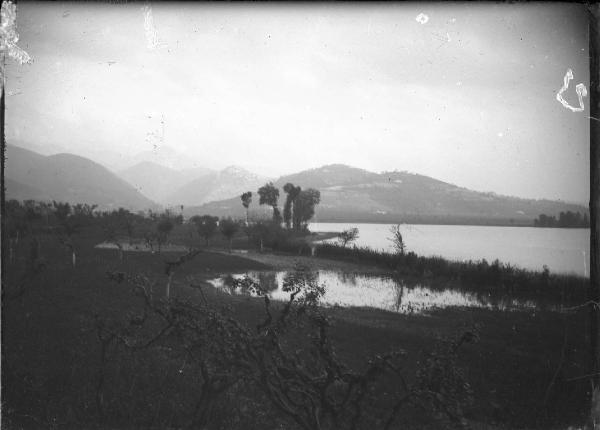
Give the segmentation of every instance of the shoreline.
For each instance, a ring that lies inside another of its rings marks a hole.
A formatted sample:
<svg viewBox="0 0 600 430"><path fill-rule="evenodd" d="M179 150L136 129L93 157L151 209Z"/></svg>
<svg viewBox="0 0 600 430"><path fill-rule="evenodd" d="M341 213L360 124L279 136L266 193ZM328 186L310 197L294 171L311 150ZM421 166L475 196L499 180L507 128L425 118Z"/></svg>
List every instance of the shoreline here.
<svg viewBox="0 0 600 430"><path fill-rule="evenodd" d="M560 227L536 226L532 223L528 224L492 223L488 224L484 223L458 223L430 222L432 223L420 222L417 223L413 222L394 221L364 220L353 220L351 221L319 221L311 222L311 224L346 224L350 225L355 224L367 224L390 225L397 225L430 226L461 226L484 227L520 227L518 228L526 227L537 228L560 229L570 230L571 229L585 229L590 230L591 227L579 227L575 226L571 227Z"/></svg>
<svg viewBox="0 0 600 430"><path fill-rule="evenodd" d="M418 254L413 251L407 250L404 255L413 252L418 258L443 260L450 264L483 263L485 260L488 264L492 264L496 259L503 266L511 268L520 271L529 272L535 275L540 275L544 272L543 268L528 268L521 265L512 263L505 260L480 257L482 258L463 258L465 259L447 257L440 254ZM362 251L371 252L393 256L395 253L384 249L377 249L370 246L354 246L341 247L338 242L327 240L338 237L338 233L334 232L313 232L312 235L318 236L311 240L307 240L307 244L312 245L318 245L339 246L344 253L348 250ZM580 273L574 270L566 271L555 270L550 267L550 273L555 276L566 277L574 277L590 280L589 270L584 269L584 274ZM559 228L565 230L589 230L589 228ZM534 227L537 229L545 228L555 230L559 227ZM417 226L417 224L404 224L409 225ZM365 262L360 264L370 264ZM322 255L317 257L323 258Z"/></svg>
<svg viewBox="0 0 600 430"><path fill-rule="evenodd" d="M346 271L352 273L379 274L388 274L393 272L380 267L361 263L356 263L322 257L319 256L311 257L303 255L294 255L281 253L265 252L261 253L253 250L249 250L242 252L234 250L231 254L226 251L220 250L211 250L211 252L227 255L233 255L251 260L272 267L272 270L293 270L297 263L308 266L315 270L333 270Z"/></svg>

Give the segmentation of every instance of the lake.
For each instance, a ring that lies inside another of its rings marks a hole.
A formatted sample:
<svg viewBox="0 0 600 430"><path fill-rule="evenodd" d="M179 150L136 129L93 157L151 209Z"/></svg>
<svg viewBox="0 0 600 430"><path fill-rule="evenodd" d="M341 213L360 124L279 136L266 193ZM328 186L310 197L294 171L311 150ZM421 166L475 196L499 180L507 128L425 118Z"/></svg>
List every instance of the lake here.
<svg viewBox="0 0 600 430"><path fill-rule="evenodd" d="M447 225L420 225L402 224L401 231L407 251L412 251L419 255L428 256L436 255L452 260L480 260L484 258L489 262L497 259L504 263L532 270L542 270L545 264L553 273L573 273L584 276L589 276L589 267L590 229L537 228L533 227L503 227ZM394 251L390 239L390 224L311 223L309 227L312 232L337 232L354 227L359 228L359 237L355 244L379 250ZM336 242L335 238L326 242Z"/></svg>
<svg viewBox="0 0 600 430"><path fill-rule="evenodd" d="M454 288L434 287L423 282L418 283L383 275L371 275L320 270L311 273L317 284L325 286L325 294L318 300L321 306L366 307L407 314L427 314L432 311L449 307L483 308L504 311L511 311L543 309L554 310L560 309L557 304L510 295L500 291L495 293L461 290ZM271 299L287 302L290 293L283 290L284 279L291 272L281 271L276 272L268 271L251 271L246 273L224 275L207 281L214 287L229 294L257 296L254 292L235 286L233 280L248 276L259 284Z"/></svg>

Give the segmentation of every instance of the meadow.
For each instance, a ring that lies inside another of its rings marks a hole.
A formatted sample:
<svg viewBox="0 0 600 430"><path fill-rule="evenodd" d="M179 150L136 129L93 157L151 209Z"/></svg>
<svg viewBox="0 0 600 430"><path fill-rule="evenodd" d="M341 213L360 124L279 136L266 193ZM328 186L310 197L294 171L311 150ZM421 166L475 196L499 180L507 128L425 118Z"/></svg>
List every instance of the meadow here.
<svg viewBox="0 0 600 430"><path fill-rule="evenodd" d="M78 258L74 267L68 249L51 233L38 232L39 258L34 264L29 257L31 237L22 237L16 244L12 261L3 266L2 416L5 428L202 428L227 429L258 428L303 428L301 418L295 418L266 387L237 361L245 352L233 352L238 345L255 345L264 338L253 334L270 312L274 317L285 312L286 304L272 302L266 313L264 297L232 296L214 289L205 281L221 274L273 269L268 260L289 261L290 268L307 247L295 243L264 251L260 262L238 253L228 254L226 241L215 236L209 248L182 225L175 228L168 241L201 251L169 276L164 263L177 261L186 252L132 252L95 248L107 236L96 226L85 227L71 237ZM448 262L404 256L406 275L428 277L492 291L510 279L513 291L522 287L525 296L548 295L558 303L565 303L564 291L570 291L570 307L560 312L538 309L509 312L488 309L450 308L424 314L405 315L366 308L305 308L327 320L327 337L318 337L325 326L311 324L324 319L304 319L300 312L287 331L278 332L281 348L294 354L280 356L269 350L268 370L285 381L286 360L297 360L286 372L320 372L310 365L330 361L346 369L346 375L377 377L369 372L390 350L400 354L402 380L414 396L395 410L398 387L375 382L363 395L362 417L352 422L353 404L340 411L337 424L331 419L319 423L320 428L443 428L452 426L478 428L562 428L585 421L589 382L585 377L587 308L574 306L585 284L580 279L515 271L495 265L456 265ZM320 247L316 257L301 256L303 263L312 261L346 271L349 266L390 270L390 258L363 251ZM202 315L176 320L178 324L202 321L212 328L191 341L185 328L154 339L162 320L190 308ZM139 291L140 281L152 291L152 307L146 307ZM329 345L319 360L311 356L317 338ZM249 239L240 233L233 240L234 248L250 248ZM203 350L201 360L191 347L201 341L213 347ZM502 272L497 279L480 274ZM383 415L393 409L392 423ZM169 300L164 296L169 283Z"/></svg>

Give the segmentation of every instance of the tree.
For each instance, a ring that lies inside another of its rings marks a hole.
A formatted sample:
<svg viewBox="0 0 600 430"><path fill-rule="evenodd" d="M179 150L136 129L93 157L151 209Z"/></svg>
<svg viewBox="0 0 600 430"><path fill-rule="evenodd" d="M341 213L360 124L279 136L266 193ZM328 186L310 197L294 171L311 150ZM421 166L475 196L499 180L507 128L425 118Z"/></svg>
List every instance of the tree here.
<svg viewBox="0 0 600 430"><path fill-rule="evenodd" d="M320 203L320 191L310 188L300 192L296 200L294 211L294 229L298 231L302 229L306 229L309 221L314 216L315 210L315 206Z"/></svg>
<svg viewBox="0 0 600 430"><path fill-rule="evenodd" d="M239 228L239 223L230 218L224 218L219 223L219 228L222 234L228 239L229 243L229 252L232 253L232 240L234 235L238 232Z"/></svg>
<svg viewBox="0 0 600 430"><path fill-rule="evenodd" d="M136 224L136 220L137 216L129 211L125 211L122 221L123 224L127 233L129 240L129 244L132 245L132 239L133 237Z"/></svg>
<svg viewBox="0 0 600 430"><path fill-rule="evenodd" d="M281 222L281 215L278 207L279 189L274 186L272 182L270 182L259 188L258 193L260 197L259 202L260 206L264 204L271 206L273 209L273 221L277 222Z"/></svg>
<svg viewBox="0 0 600 430"><path fill-rule="evenodd" d="M20 236L23 235L27 228L24 218L24 210L19 201L14 199L8 200L5 205L5 212L2 217L4 230L8 235L8 241L2 241L2 246L8 245L8 249L9 261L12 262L15 256L17 250L16 245L18 244Z"/></svg>
<svg viewBox="0 0 600 430"><path fill-rule="evenodd" d="M108 215L110 216L105 216L102 220L103 228L105 239L108 243L114 244L117 248L119 253L119 260L123 261L124 256L122 243L118 239L118 232L120 225L116 217Z"/></svg>
<svg viewBox="0 0 600 430"><path fill-rule="evenodd" d="M143 217L139 219L138 226L140 232L143 238L146 245L152 254L155 250L153 249L154 243L157 238L156 225L156 221L150 218Z"/></svg>
<svg viewBox="0 0 600 430"><path fill-rule="evenodd" d="M280 223L272 220L260 220L251 224L247 229L247 234L252 241L259 247L260 252L263 252L265 244L269 246L273 246L280 242L286 235Z"/></svg>
<svg viewBox="0 0 600 430"><path fill-rule="evenodd" d="M190 250L194 249L195 242L195 238L196 226L193 222L189 221L185 223L184 222L183 235L183 240L186 245L187 245L189 251Z"/></svg>
<svg viewBox="0 0 600 430"><path fill-rule="evenodd" d="M400 223L391 227L390 231L392 235L389 239L392 243L396 252L403 255L405 251L405 245L400 229Z"/></svg>
<svg viewBox="0 0 600 430"><path fill-rule="evenodd" d="M558 219L554 216L549 216L545 214L540 214L539 217L534 220L534 227L541 227L578 228L584 228L589 227L589 221L588 216L585 212L583 215L579 212L575 212L568 211L566 212L560 212Z"/></svg>
<svg viewBox="0 0 600 430"><path fill-rule="evenodd" d="M75 246L73 240L73 235L79 231L79 225L72 217L68 217L63 223L63 230L65 234L64 236L59 236L59 241L71 252L72 262L72 266L75 267L76 265L76 251Z"/></svg>
<svg viewBox="0 0 600 430"><path fill-rule="evenodd" d="M444 428L465 427L463 405L471 405L472 392L458 361L460 345L477 341L477 330L466 331L459 337L435 344L433 353L424 355L415 368L407 366L406 352L395 350L381 353L359 366L344 362L337 353L336 337L331 334L331 320L318 305L326 290L324 284L319 284L317 275L306 267L298 266L281 280L281 288L287 297L281 305L273 306L269 293L278 286L272 274L259 276L259 282L248 276L230 281L232 290L244 291L260 297L264 304L265 317L252 326L232 313L229 307L216 306L203 296L203 301L169 299L170 284L176 270L196 255L198 251L193 251L175 261L164 262L168 277L167 300L153 300L153 284L147 277L108 273L111 280L131 284L137 297L142 298L142 308L116 327L104 319L96 318L96 333L106 354L101 355L104 382L95 392L96 398L104 400L104 404L125 406L109 412L129 411L132 406L128 403L133 397L141 404L140 415L146 415L161 428L171 426L165 421L189 423L190 428L262 428L274 419L286 418L295 422L294 428L309 430L346 430L361 429L384 430L402 427L399 419L406 406L418 411L432 411ZM189 393L176 385L166 392L174 397L168 405L168 414L156 414L152 405L156 387L164 387L173 369L183 369L185 364L185 375L176 381L188 382L197 394L192 409L188 405ZM139 368L140 361L120 361L136 359L140 354L161 369L168 365L163 378L141 379L148 388L117 398L118 392L129 392L138 375L147 375L148 367ZM235 402L244 413L236 416L244 419L241 426L228 426L229 421L219 420L223 410L229 406L223 399ZM251 414L257 408L266 419L256 420ZM127 375L121 368L130 368L135 374ZM416 373L409 379L408 371ZM144 329L132 330L133 325ZM110 358L112 365L104 365Z"/></svg>
<svg viewBox="0 0 600 430"><path fill-rule="evenodd" d="M284 207L283 218L287 228L290 229L293 218L293 213L295 209L297 199L301 191L301 187L295 186L291 183L286 183L283 188L287 195L286 201Z"/></svg>
<svg viewBox="0 0 600 430"><path fill-rule="evenodd" d="M22 203L25 210L25 214L24 214L26 222L30 228L36 219L41 219L42 216L40 208L34 200L26 200Z"/></svg>
<svg viewBox="0 0 600 430"><path fill-rule="evenodd" d="M179 226L183 225L184 220L183 215L179 214L171 217L170 218L174 224L174 225Z"/></svg>
<svg viewBox="0 0 600 430"><path fill-rule="evenodd" d="M71 213L71 207L68 203L64 203L53 201L54 212L57 219L58 219L59 223L63 223Z"/></svg>
<svg viewBox="0 0 600 430"><path fill-rule="evenodd" d="M359 235L359 229L355 227L345 230L344 230L338 234L338 239L344 248L348 243L350 243L358 239Z"/></svg>
<svg viewBox="0 0 600 430"><path fill-rule="evenodd" d="M72 210L70 204L53 201L53 205L55 209L55 215L61 225L66 236L60 236L59 241L70 250L72 259L72 266L75 267L76 263L76 252L74 244L72 240L72 235L77 232L79 225L77 220L71 217Z"/></svg>
<svg viewBox="0 0 600 430"><path fill-rule="evenodd" d="M172 230L174 226L173 221L167 217L163 217L158 223L156 227L158 235L157 237L158 241L158 252L160 253L161 248L161 244L166 242L169 234Z"/></svg>
<svg viewBox="0 0 600 430"><path fill-rule="evenodd" d="M173 276L176 270L182 265L186 262L191 260L198 254L200 253L200 250L194 249L190 249L187 254L180 256L177 260L173 261L165 261L165 274L168 275L168 280L166 288L166 296L168 300L170 297L170 289L172 281Z"/></svg>
<svg viewBox="0 0 600 430"><path fill-rule="evenodd" d="M200 216L196 215L189 220L194 223L200 236L204 238L207 247L209 246L209 242L210 238L214 235L217 229L218 225L219 218L215 216L206 215Z"/></svg>
<svg viewBox="0 0 600 430"><path fill-rule="evenodd" d="M81 204L79 203L72 206L72 214L75 219L81 224L89 224L93 221L94 215L94 211L97 207L97 205Z"/></svg>
<svg viewBox="0 0 600 430"><path fill-rule="evenodd" d="M243 205L246 210L246 227L248 224L248 216L249 206L252 200L252 193L253 192L249 191L244 193L240 196Z"/></svg>

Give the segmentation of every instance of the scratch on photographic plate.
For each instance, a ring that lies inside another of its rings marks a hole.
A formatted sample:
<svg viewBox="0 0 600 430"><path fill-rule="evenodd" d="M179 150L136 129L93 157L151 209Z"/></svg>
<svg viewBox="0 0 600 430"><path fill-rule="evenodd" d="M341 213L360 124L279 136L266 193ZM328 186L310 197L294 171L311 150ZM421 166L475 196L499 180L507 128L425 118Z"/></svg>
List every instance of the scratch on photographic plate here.
<svg viewBox="0 0 600 430"><path fill-rule="evenodd" d="M441 33L431 33L434 38L442 42L438 47L437 50L446 44L451 42L451 38L448 31L447 31L445 36L440 34Z"/></svg>
<svg viewBox="0 0 600 430"><path fill-rule="evenodd" d="M152 50L156 48L158 44L157 33L154 24L152 12L152 8L147 1L142 8L142 11L144 15L144 26L147 43L147 47Z"/></svg>
<svg viewBox="0 0 600 430"><path fill-rule="evenodd" d="M152 145L153 150L156 154L159 149L159 146L164 143L165 129L165 115L161 113L160 130L156 130L147 132L145 140L147 143ZM151 119L154 117L151 115L147 115L147 118Z"/></svg>
<svg viewBox="0 0 600 430"><path fill-rule="evenodd" d="M0 10L1 19L0 32L0 51L3 57L7 55L15 60L20 64L31 63L32 59L31 56L17 45L19 38L18 34L16 31L16 5L9 1L3 1ZM0 67L0 77L2 80L2 91L4 91L4 60Z"/></svg>
<svg viewBox="0 0 600 430"><path fill-rule="evenodd" d="M581 83L576 85L576 92L578 96L579 107L574 107L570 105L567 101L563 99L562 94L568 89L570 81L573 79L573 71L569 68L564 76L563 85L556 95L556 99L566 108L571 110L573 112L580 112L584 111L583 97L587 97L587 90L584 84Z"/></svg>

